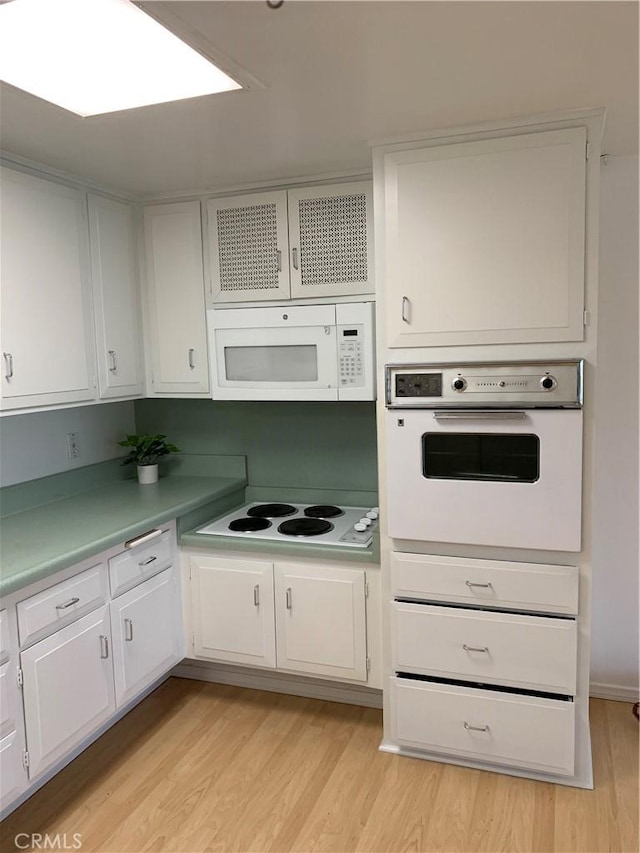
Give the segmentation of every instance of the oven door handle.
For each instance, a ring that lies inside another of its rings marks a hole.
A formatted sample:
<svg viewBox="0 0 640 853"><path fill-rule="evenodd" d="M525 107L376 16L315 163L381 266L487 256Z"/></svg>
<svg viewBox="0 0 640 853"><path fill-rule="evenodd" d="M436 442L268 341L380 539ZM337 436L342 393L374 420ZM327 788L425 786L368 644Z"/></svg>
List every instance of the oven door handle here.
<svg viewBox="0 0 640 853"><path fill-rule="evenodd" d="M526 419L527 415L525 411L503 410L479 410L449 411L439 410L433 412L433 416L436 420L441 421L478 420L522 420Z"/></svg>

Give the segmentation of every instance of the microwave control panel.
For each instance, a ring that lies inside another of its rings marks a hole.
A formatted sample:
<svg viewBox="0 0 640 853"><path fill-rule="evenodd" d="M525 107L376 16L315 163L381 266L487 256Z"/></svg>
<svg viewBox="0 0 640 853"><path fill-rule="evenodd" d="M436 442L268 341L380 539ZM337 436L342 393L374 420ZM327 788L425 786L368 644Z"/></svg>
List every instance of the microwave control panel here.
<svg viewBox="0 0 640 853"><path fill-rule="evenodd" d="M340 387L362 387L364 383L364 327L359 325L351 326L338 326L338 348L339 382Z"/></svg>

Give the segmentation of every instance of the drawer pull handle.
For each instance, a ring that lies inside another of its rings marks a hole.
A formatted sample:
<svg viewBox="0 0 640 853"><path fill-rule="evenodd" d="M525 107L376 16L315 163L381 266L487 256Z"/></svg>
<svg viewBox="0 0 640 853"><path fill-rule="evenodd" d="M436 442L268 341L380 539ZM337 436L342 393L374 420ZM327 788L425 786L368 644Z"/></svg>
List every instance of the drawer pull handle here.
<svg viewBox="0 0 640 853"><path fill-rule="evenodd" d="M257 583L254 587L254 604L257 608L258 607L260 602L260 588L258 584Z"/></svg>
<svg viewBox="0 0 640 853"><path fill-rule="evenodd" d="M156 556L152 556L138 563L139 566L144 566L148 565L156 560L157 558Z"/></svg>
<svg viewBox="0 0 640 853"><path fill-rule="evenodd" d="M57 610L63 610L68 608L79 602L81 600L77 597L74 597L64 604L55 605Z"/></svg>
<svg viewBox="0 0 640 853"><path fill-rule="evenodd" d="M292 608L292 593L291 588L287 588L285 596L286 600L286 609L291 610Z"/></svg>
<svg viewBox="0 0 640 853"><path fill-rule="evenodd" d="M470 589L475 587L480 588L491 589L493 588L491 582L485 583L472 582L466 579L465 583Z"/></svg>
<svg viewBox="0 0 640 853"><path fill-rule="evenodd" d="M125 638L124 636L125 641L133 641L133 624L131 619L125 617L124 621L125 629Z"/></svg>
<svg viewBox="0 0 640 853"><path fill-rule="evenodd" d="M490 653L487 646L481 648L479 647L473 647L466 645L468 644L463 644L463 649L468 652Z"/></svg>
<svg viewBox="0 0 640 853"><path fill-rule="evenodd" d="M109 656L109 646L108 639L106 635L100 635L101 651L101 659L107 659Z"/></svg>
<svg viewBox="0 0 640 853"><path fill-rule="evenodd" d="M159 529L155 529L150 531L146 532L135 538L127 541L124 546L127 549L132 549L144 543L149 542L158 537L161 536L163 531Z"/></svg>
<svg viewBox="0 0 640 853"><path fill-rule="evenodd" d="M490 730L489 725L481 726L473 726L469 724L465 721L464 723L464 727L467 731L471 731L484 732L489 733Z"/></svg>

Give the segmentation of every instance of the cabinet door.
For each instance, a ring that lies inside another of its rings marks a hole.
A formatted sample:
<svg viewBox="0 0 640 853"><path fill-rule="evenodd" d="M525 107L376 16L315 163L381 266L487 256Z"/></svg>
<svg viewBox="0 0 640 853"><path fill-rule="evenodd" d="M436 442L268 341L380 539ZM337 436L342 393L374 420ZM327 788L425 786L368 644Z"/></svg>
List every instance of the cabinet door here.
<svg viewBox="0 0 640 853"><path fill-rule="evenodd" d="M5 168L0 171L2 186L1 200L2 234L0 263L2 272L1 319L2 378L1 383L2 406L6 409L94 400L92 309L88 260L88 239L85 196L76 189Z"/></svg>
<svg viewBox="0 0 640 853"><path fill-rule="evenodd" d="M285 191L209 200L207 204L212 299L217 303L289 298L289 282L287 220L287 197Z"/></svg>
<svg viewBox="0 0 640 853"><path fill-rule="evenodd" d="M126 593L111 604L111 623L112 629L116 704L119 708L132 699L149 684L171 668L179 659L178 629L180 600L177 591L173 569L168 569Z"/></svg>
<svg viewBox="0 0 640 853"><path fill-rule="evenodd" d="M23 672L23 693L30 774L32 778L53 764L97 729L115 710L108 604L20 653Z"/></svg>
<svg viewBox="0 0 640 853"><path fill-rule="evenodd" d="M369 181L293 190L288 192L289 230L291 274L291 296L295 298L344 296L374 292L373 219L372 186Z"/></svg>
<svg viewBox="0 0 640 853"><path fill-rule="evenodd" d="M200 205L197 201L149 206L144 211L145 250L148 312L152 369L152 390L154 394L207 394L209 386L205 316Z"/></svg>
<svg viewBox="0 0 640 853"><path fill-rule="evenodd" d="M92 277L95 317L99 390L101 398L139 396L143 393L141 348L142 332L140 318L132 210L131 205L89 194L88 199Z"/></svg>
<svg viewBox="0 0 640 853"><path fill-rule="evenodd" d="M191 556L191 599L194 633L194 651L196 655L219 660L261 666L274 667L276 662L272 564L268 562L229 559L204 556Z"/></svg>
<svg viewBox="0 0 640 853"><path fill-rule="evenodd" d="M366 656L365 574L362 570L309 566L293 564L274 564L276 608L277 668L352 680L367 681Z"/></svg>
<svg viewBox="0 0 640 853"><path fill-rule="evenodd" d="M17 679L18 669L18 644L15 612L4 609L0 612L0 811L9 805L27 786L27 772L23 762L25 743L21 694Z"/></svg>
<svg viewBox="0 0 640 853"><path fill-rule="evenodd" d="M388 152L382 157L382 179L384 186L384 271L387 290L388 345L393 347L485 344L583 340L584 255L586 128L575 128Z"/></svg>

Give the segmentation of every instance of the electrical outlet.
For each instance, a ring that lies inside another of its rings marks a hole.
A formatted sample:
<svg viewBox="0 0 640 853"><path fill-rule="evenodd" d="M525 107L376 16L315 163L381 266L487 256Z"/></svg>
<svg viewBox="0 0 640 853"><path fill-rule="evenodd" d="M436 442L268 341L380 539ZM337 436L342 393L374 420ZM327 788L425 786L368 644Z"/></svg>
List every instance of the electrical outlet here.
<svg viewBox="0 0 640 853"><path fill-rule="evenodd" d="M67 440L67 453L69 459L75 459L79 458L80 454L79 435L77 432L72 432L67 434L66 438Z"/></svg>

